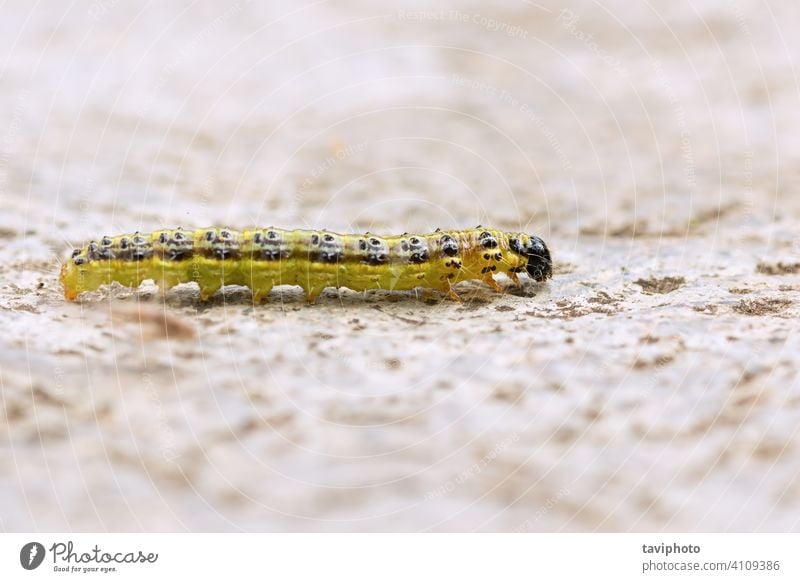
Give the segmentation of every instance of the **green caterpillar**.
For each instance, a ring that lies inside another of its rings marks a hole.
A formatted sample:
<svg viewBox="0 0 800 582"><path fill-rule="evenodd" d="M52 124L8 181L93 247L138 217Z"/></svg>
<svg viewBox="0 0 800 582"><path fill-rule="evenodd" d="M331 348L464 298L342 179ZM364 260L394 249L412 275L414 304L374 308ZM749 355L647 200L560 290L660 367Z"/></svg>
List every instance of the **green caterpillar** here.
<svg viewBox="0 0 800 582"><path fill-rule="evenodd" d="M224 285L244 285L252 289L254 301L259 303L275 285L300 285L311 303L327 287L345 287L358 291L374 289L407 290L419 287L436 289L456 300L461 300L452 287L460 281L478 279L501 291L493 276L503 272L519 285L518 273L525 273L541 283L552 276L552 262L548 246L537 236L482 228L442 231L419 235L411 234L380 236L368 233L344 235L326 231L268 228L237 231L227 228L212 227L191 231L179 229L105 237L76 250L62 268L60 277L66 299L73 300L81 293L115 281L130 287L137 287L145 280L154 280L163 290L185 282L199 283L201 300L206 300Z"/></svg>

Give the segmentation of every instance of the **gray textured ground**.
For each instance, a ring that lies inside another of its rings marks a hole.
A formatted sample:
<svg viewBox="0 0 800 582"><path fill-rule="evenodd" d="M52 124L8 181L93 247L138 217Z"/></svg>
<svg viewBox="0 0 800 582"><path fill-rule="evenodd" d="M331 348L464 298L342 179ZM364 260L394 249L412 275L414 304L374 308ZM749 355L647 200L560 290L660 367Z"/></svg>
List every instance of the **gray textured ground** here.
<svg viewBox="0 0 800 582"><path fill-rule="evenodd" d="M800 530L798 335L800 304L798 34L799 6L790 0L765 2L575 3L461 2L422 12L369 1L276 6L197 2L142 9L113 0L73 5L12 1L0 7L0 235L5 253L0 268L0 529L9 530ZM418 300L414 294L328 292L310 307L289 287L254 309L246 290L235 289L201 306L192 286L175 289L162 304L153 287L105 289L74 305L63 300L57 281L58 263L73 245L106 233L211 223L402 232L483 224L538 233L550 241L558 266L553 282L496 297L480 285L465 285L466 304Z"/></svg>

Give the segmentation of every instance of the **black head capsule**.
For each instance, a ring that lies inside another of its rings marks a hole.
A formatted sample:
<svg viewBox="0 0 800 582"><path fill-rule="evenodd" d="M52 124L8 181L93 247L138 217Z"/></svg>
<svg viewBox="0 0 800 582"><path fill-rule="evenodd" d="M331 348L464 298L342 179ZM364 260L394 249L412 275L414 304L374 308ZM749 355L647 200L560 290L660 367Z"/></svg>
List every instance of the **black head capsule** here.
<svg viewBox="0 0 800 582"><path fill-rule="evenodd" d="M531 235L530 239L523 249L523 253L528 259L526 270L529 276L536 281L543 282L552 277L552 261L550 252L546 244L541 238Z"/></svg>

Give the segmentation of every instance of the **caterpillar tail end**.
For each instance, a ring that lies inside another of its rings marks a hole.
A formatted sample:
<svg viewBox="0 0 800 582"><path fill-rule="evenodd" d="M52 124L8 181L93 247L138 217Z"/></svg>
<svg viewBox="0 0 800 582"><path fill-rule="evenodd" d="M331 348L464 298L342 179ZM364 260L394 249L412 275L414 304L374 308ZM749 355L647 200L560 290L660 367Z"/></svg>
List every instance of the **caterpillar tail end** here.
<svg viewBox="0 0 800 582"><path fill-rule="evenodd" d="M60 273L59 280L63 287L64 291L64 297L70 301L75 301L79 293L72 281L70 263L66 263L62 265Z"/></svg>

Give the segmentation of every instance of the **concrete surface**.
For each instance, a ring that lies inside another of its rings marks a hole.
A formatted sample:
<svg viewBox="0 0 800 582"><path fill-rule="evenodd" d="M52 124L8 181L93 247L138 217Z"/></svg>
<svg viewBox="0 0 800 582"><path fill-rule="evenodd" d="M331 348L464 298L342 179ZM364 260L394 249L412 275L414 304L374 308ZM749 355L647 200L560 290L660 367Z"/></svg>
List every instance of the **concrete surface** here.
<svg viewBox="0 0 800 582"><path fill-rule="evenodd" d="M0 395L0 526L1 530L250 531L673 531L786 531L800 529L799 424L800 206L797 3L790 0L668 3L471 1L399 9L388 2L242 3L38 3L4 2L0 22L0 229ZM176 289L162 302L152 285L133 291L114 286L68 304L57 284L58 265L73 246L107 233L212 223L398 232L483 224L541 234L550 244L558 267L552 283L496 296L481 285L464 285L465 305L405 294L326 292L316 305L306 306L295 289L285 288L255 308L246 289L232 288L203 306L191 285Z"/></svg>

